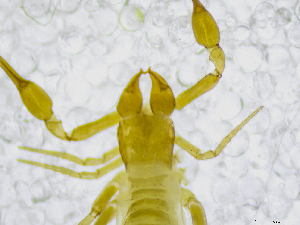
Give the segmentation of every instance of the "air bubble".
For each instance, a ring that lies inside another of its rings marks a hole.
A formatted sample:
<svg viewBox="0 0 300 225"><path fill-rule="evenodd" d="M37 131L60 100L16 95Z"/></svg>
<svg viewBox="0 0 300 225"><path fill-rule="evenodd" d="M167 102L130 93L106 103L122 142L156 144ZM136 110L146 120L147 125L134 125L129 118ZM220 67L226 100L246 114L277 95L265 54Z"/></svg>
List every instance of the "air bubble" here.
<svg viewBox="0 0 300 225"><path fill-rule="evenodd" d="M246 39L250 36L251 32L250 28L249 27L244 25L240 25L240 27L239 25L233 33L236 40L240 40L242 41Z"/></svg>
<svg viewBox="0 0 300 225"><path fill-rule="evenodd" d="M275 89L274 86L273 81L271 78L270 74L266 72L257 72L253 78L253 84L258 95L262 100L266 100L270 98L273 94Z"/></svg>
<svg viewBox="0 0 300 225"><path fill-rule="evenodd" d="M112 6L120 5L124 3L126 1L122 0L102 0L102 1L107 3L108 4Z"/></svg>
<svg viewBox="0 0 300 225"><path fill-rule="evenodd" d="M107 77L118 86L126 86L132 76L130 69L128 64L121 62L116 62L109 66L107 73Z"/></svg>
<svg viewBox="0 0 300 225"><path fill-rule="evenodd" d="M272 45L274 46L270 46L267 50L266 56L266 60L269 65L269 69L272 70L280 71L286 69L290 63L291 61L291 57L289 52L283 46L279 45Z"/></svg>
<svg viewBox="0 0 300 225"><path fill-rule="evenodd" d="M67 13L72 13L76 11L79 7L81 3L81 0L56 0L55 5L59 11Z"/></svg>
<svg viewBox="0 0 300 225"><path fill-rule="evenodd" d="M226 179L221 179L221 180L214 184L212 188L212 195L215 201L219 203L221 205L226 205L232 203L234 203L236 198L236 185L231 182L230 180Z"/></svg>
<svg viewBox="0 0 300 225"><path fill-rule="evenodd" d="M90 96L92 91L92 87L91 86L86 80L87 79L79 78L75 78L77 79L72 79L66 83L66 93L71 100L72 102L77 103L77 104L86 102L87 100Z"/></svg>
<svg viewBox="0 0 300 225"><path fill-rule="evenodd" d="M92 110L100 112L106 113L111 110L115 108L117 101L120 96L121 92L116 91L115 87L110 85L105 85L101 87L102 88L95 91L94 92L92 96L94 97L89 101L89 108Z"/></svg>
<svg viewBox="0 0 300 225"><path fill-rule="evenodd" d="M85 43L85 36L83 31L78 27L74 26L70 26L65 29L60 33L59 38L58 40L60 45L60 49L64 52L68 54L74 54L78 53L82 50Z"/></svg>
<svg viewBox="0 0 300 225"><path fill-rule="evenodd" d="M256 8L254 13L251 18L250 25L253 31L258 34L261 38L270 39L275 35L277 23L276 24L275 10L272 4L264 2L265 3L260 3Z"/></svg>
<svg viewBox="0 0 300 225"><path fill-rule="evenodd" d="M50 197L51 188L49 182L45 180L38 180L34 182L33 182L30 187L30 192L32 197L32 201L35 203L39 202L43 202L50 198L51 196Z"/></svg>
<svg viewBox="0 0 300 225"><path fill-rule="evenodd" d="M26 13L31 17L35 18L40 17L46 14L49 9L51 4L51 0L23 0L22 5Z"/></svg>
<svg viewBox="0 0 300 225"><path fill-rule="evenodd" d="M243 71L247 73L252 72L253 72L259 69L262 64L263 60L263 56L262 52L257 46L253 45L241 45L235 50L234 55L234 61L236 61Z"/></svg>
<svg viewBox="0 0 300 225"><path fill-rule="evenodd" d="M156 35L154 36L153 36L148 40L152 47L154 48L158 48L158 49L162 47L163 43L163 40L161 36Z"/></svg>
<svg viewBox="0 0 300 225"><path fill-rule="evenodd" d="M85 3L84 8L87 12L92 12L97 10L98 8L99 10L100 5L98 0L89 0Z"/></svg>
<svg viewBox="0 0 300 225"><path fill-rule="evenodd" d="M283 7L276 10L276 12L278 25L281 25L282 26L287 24L291 22L291 19L292 15L289 9Z"/></svg>
<svg viewBox="0 0 300 225"><path fill-rule="evenodd" d="M145 11L141 6L135 5L128 5L130 6L125 6L120 13L120 23L125 30L130 31L136 31L141 29L144 25L144 15Z"/></svg>
<svg viewBox="0 0 300 225"><path fill-rule="evenodd" d="M194 39L193 32L191 22L191 18L186 16L182 16L173 20L169 27L169 35L170 41L180 47L186 47L191 46L195 41L195 37Z"/></svg>
<svg viewBox="0 0 300 225"><path fill-rule="evenodd" d="M96 11L91 14L91 17L94 23L95 29L101 35L109 35L113 33L116 29L118 24L118 12L108 7L104 8L100 8Z"/></svg>
<svg viewBox="0 0 300 225"><path fill-rule="evenodd" d="M70 215L74 214L74 210L73 207L74 207L69 200L65 200L57 198L57 199L50 201L48 201L48 205L49 204L46 211L46 215L47 221L48 221L54 224L68 224L68 222L70 219Z"/></svg>
<svg viewBox="0 0 300 225"><path fill-rule="evenodd" d="M290 28L288 32L288 35L291 43L297 47L300 47L300 22L298 22L291 27Z"/></svg>
<svg viewBox="0 0 300 225"><path fill-rule="evenodd" d="M155 26L160 27L165 25L169 23L171 20L174 13L172 8L171 8L169 3L165 1L158 0L156 1L151 3L151 4L148 8L146 14L146 18L149 22Z"/></svg>
<svg viewBox="0 0 300 225"><path fill-rule="evenodd" d="M6 207L12 204L16 201L16 192L14 187L6 180L5 180L1 182L0 187L0 199L1 199L0 203L0 207Z"/></svg>
<svg viewBox="0 0 300 225"><path fill-rule="evenodd" d="M280 100L281 104L294 104L298 99L299 94L298 83L297 78L292 76L287 76L281 77L277 76L276 78L277 80L275 88L275 93L276 97Z"/></svg>
<svg viewBox="0 0 300 225"><path fill-rule="evenodd" d="M18 31L10 32L1 31L0 34L0 51L3 58L5 56L11 54L12 51L13 53L13 48L16 43L18 43Z"/></svg>
<svg viewBox="0 0 300 225"><path fill-rule="evenodd" d="M14 50L11 57L11 64L14 65L14 69L19 72L18 73L23 75L26 74L27 74L33 71L37 68L37 61L35 55L30 51L26 49L20 49L18 50Z"/></svg>
<svg viewBox="0 0 300 225"><path fill-rule="evenodd" d="M198 55L193 58L197 58L200 60L196 63L193 63L194 60L190 61L192 62L187 62L181 63L179 67L176 75L177 75L179 82L183 84L184 85L192 85L198 81L199 79L199 74L205 74L206 70L205 72L206 67L203 65L207 65L206 60L205 60L203 55Z"/></svg>
<svg viewBox="0 0 300 225"><path fill-rule="evenodd" d="M273 152L274 154L276 150L274 146L273 148L266 146L260 146L255 148L250 151L249 152L248 158L252 167L256 169L263 169L268 167L271 163L273 159L272 154Z"/></svg>
<svg viewBox="0 0 300 225"><path fill-rule="evenodd" d="M264 205L261 206L267 210L262 210L265 214L268 217L273 219L271 220L281 220L285 218L287 218L286 217L290 211L293 205L293 203L282 193L271 193L266 196L267 198L263 201L265 201Z"/></svg>
<svg viewBox="0 0 300 225"><path fill-rule="evenodd" d="M29 207L33 205L30 196L30 192L29 187L26 183L22 181L17 181L14 186L17 193L17 201L23 205Z"/></svg>
<svg viewBox="0 0 300 225"><path fill-rule="evenodd" d="M265 191L264 183L259 179L257 178L247 178L249 177L239 180L238 185L239 192L245 199L252 200L258 205L260 204L261 198L261 197Z"/></svg>
<svg viewBox="0 0 300 225"><path fill-rule="evenodd" d="M291 175L286 178L284 182L284 192L286 196L290 199L295 200L298 198L300 191L300 180L295 175Z"/></svg>
<svg viewBox="0 0 300 225"><path fill-rule="evenodd" d="M297 1L297 4L295 6L295 14L297 17L299 21L300 19L300 1Z"/></svg>
<svg viewBox="0 0 300 225"><path fill-rule="evenodd" d="M294 167L295 168L300 168L300 143L297 143L297 144L293 146L290 150L289 154L290 160L292 164Z"/></svg>
<svg viewBox="0 0 300 225"><path fill-rule="evenodd" d="M0 131L0 137L4 142L9 143L14 143L18 141L20 137L20 127L17 122L16 122L14 118L10 118L12 119L8 119L4 120L1 124Z"/></svg>
<svg viewBox="0 0 300 225"><path fill-rule="evenodd" d="M240 179L246 175L248 171L249 166L247 162L240 157L226 157L224 161L218 164L215 168L215 174L219 176L219 177L226 178L230 180Z"/></svg>

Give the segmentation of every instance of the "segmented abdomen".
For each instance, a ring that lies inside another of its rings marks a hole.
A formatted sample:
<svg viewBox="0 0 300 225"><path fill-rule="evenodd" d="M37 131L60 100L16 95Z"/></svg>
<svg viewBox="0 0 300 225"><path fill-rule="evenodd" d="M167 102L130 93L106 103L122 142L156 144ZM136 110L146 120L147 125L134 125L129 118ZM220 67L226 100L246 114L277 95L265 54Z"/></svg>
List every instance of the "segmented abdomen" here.
<svg viewBox="0 0 300 225"><path fill-rule="evenodd" d="M124 206L123 216L122 217L123 225L183 225L182 216L182 212L180 188L179 182L173 172L166 170L164 174L139 178L128 177L128 185L126 193L127 197L126 198L122 197L122 202L128 202ZM122 194L121 190L120 194Z"/></svg>

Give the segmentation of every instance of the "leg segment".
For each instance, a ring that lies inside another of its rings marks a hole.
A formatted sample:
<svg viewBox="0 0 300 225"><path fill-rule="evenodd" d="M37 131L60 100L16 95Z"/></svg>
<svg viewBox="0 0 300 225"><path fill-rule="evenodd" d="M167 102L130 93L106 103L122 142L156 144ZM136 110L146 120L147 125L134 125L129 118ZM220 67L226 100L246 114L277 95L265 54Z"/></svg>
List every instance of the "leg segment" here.
<svg viewBox="0 0 300 225"><path fill-rule="evenodd" d="M215 66L215 70L211 73L208 74L192 87L180 94L176 99L176 109L180 110L183 108L195 99L215 87L222 75L225 65L225 56L223 51L219 45L220 39L219 29L215 21L211 15L199 1L200 0L193 0L193 5L194 5L192 17L192 25L195 37L197 42L208 50L210 54L209 58Z"/></svg>
<svg viewBox="0 0 300 225"><path fill-rule="evenodd" d="M249 120L253 118L263 107L261 106L250 115L242 122L235 128L223 139L219 145L214 151L210 150L204 153L201 153L201 150L190 143L181 137L176 135L175 138L175 143L184 150L186 151L198 160L203 160L212 158L218 156L222 151L225 147L237 133L241 128L249 122Z"/></svg>
<svg viewBox="0 0 300 225"><path fill-rule="evenodd" d="M205 213L204 209L202 205L196 198L194 194L190 191L187 189L183 188L181 189L182 193L183 205L187 207L188 208L190 212L192 217L193 225L207 225Z"/></svg>
<svg viewBox="0 0 300 225"><path fill-rule="evenodd" d="M74 129L70 136L63 129L61 121L57 120L52 110L52 100L44 90L36 84L32 82L21 77L0 55L0 66L7 74L11 79L17 88L20 94L22 100L24 104L32 115L33 115L38 119L45 121L46 126L49 131L55 136L63 140L72 141L77 141L84 140L103 130L115 125L119 122L120 118L119 114L116 112L111 113L98 120L78 127Z"/></svg>
<svg viewBox="0 0 300 225"><path fill-rule="evenodd" d="M18 161L24 163L35 166L61 173L72 177L83 179L97 179L108 173L124 164L121 157L118 157L117 159L100 168L95 172L78 172L71 170L67 168L51 165L22 159L18 159Z"/></svg>
<svg viewBox="0 0 300 225"><path fill-rule="evenodd" d="M83 166L93 166L97 165L104 164L109 161L115 157L119 155L119 147L117 147L103 154L103 157L99 158L86 158L85 160L81 159L78 157L68 153L61 153L63 152L45 150L37 149L29 147L19 147L20 149L28 151L42 154L46 155L53 156L67 160Z"/></svg>
<svg viewBox="0 0 300 225"><path fill-rule="evenodd" d="M80 225L90 225L96 217L100 216L99 220L97 220L95 224L98 224L105 225L113 218L115 209L115 204L113 200L109 206L110 199L116 194L117 190L118 191L121 184L125 175L125 171L121 171L114 177L112 181L109 182L96 199L93 204L91 211L79 224Z"/></svg>
<svg viewBox="0 0 300 225"><path fill-rule="evenodd" d="M116 213L116 209L117 205L116 204L116 200L114 200L109 203L109 204L96 220L94 224L95 225L106 225L114 218Z"/></svg>

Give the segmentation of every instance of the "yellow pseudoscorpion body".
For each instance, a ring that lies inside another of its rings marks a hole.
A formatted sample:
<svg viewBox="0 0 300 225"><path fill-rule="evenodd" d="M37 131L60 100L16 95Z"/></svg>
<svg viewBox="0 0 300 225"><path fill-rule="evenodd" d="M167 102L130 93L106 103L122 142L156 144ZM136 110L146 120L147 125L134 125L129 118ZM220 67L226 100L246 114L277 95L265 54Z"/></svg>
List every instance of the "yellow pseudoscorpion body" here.
<svg viewBox="0 0 300 225"><path fill-rule="evenodd" d="M198 0L193 0L192 26L197 42L208 50L210 54L209 58L215 66L215 70L204 77L192 87L185 91L175 98L170 87L160 75L149 68L147 71L140 70L131 80L121 95L116 112L111 113L96 121L75 128L69 136L62 127L61 121L57 120L52 110L52 101L45 91L34 83L21 77L1 56L0 65L14 83L19 91L23 102L27 108L36 118L44 121L47 128L51 133L62 140L71 141L79 141L84 140L114 125L119 124L118 131L119 146L105 153L103 158L88 158L83 160L71 154L23 147L21 149L65 159L84 166L107 164L94 172L83 172L79 173L66 168L20 159L21 162L51 170L80 179L97 179L124 164L126 170L119 173L107 184L94 202L90 213L78 224L83 225L89 225L95 220L94 224L106 225L116 216L118 225L181 225L185 223L182 207L187 207L192 217L193 225L207 225L204 209L192 192L180 186L180 172L174 165L173 147L174 143L190 154L197 160L209 159L218 156L224 148L242 127L262 109L258 108L223 139L215 150L203 153L196 147L176 134L170 116L175 109L180 110L201 95L215 87L222 75L225 64L225 56L219 45L220 36L218 26L210 14ZM148 74L152 81L152 88L150 96L150 105L144 104L139 86L139 77L144 74Z"/></svg>

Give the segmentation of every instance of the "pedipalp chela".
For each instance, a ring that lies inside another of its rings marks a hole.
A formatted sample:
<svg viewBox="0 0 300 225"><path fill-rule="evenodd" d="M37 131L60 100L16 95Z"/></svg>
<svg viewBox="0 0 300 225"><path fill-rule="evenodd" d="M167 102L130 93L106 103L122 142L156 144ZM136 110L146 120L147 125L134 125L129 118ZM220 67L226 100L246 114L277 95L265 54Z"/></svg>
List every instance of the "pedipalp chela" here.
<svg viewBox="0 0 300 225"><path fill-rule="evenodd" d="M22 77L0 56L0 66L11 79L17 88L24 104L32 115L38 119L44 121L48 131L61 140L70 141L83 141L98 133L118 124L118 146L105 153L102 158L93 158L81 159L73 155L56 151L44 150L27 147L20 147L21 149L32 152L56 157L70 161L83 166L93 166L107 163L94 172L77 172L67 168L19 158L19 162L55 171L71 177L83 179L97 179L125 164L125 170L118 173L104 188L94 202L90 213L78 225L88 225L93 223L97 225L107 225L115 216L118 224L123 225L148 224L167 225L180 225L185 223L182 207L186 207L192 215L193 225L207 225L205 212L200 202L190 190L182 187L180 183L182 172L176 168L176 162L173 152L174 143L198 160L206 160L218 156L239 130L253 118L262 108L261 106L253 112L224 138L215 150L204 152L180 136L180 129L176 134L170 116L174 110L181 110L190 103L216 86L222 76L225 65L225 54L219 45L220 39L218 26L211 15L198 0L193 0L194 8L192 16L192 24L195 37L199 45L203 46L209 51L209 59L215 65L215 70L205 76L193 86L180 94L175 98L171 88L161 75L149 68L147 71L141 70L131 79L121 95L115 112L110 113L98 120L77 127L69 134L63 129L61 120L57 119L52 109L52 101L46 92L36 84ZM152 83L149 103L143 103L143 98L139 86L139 80L142 75L150 76Z"/></svg>

